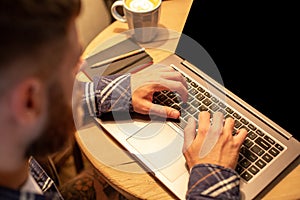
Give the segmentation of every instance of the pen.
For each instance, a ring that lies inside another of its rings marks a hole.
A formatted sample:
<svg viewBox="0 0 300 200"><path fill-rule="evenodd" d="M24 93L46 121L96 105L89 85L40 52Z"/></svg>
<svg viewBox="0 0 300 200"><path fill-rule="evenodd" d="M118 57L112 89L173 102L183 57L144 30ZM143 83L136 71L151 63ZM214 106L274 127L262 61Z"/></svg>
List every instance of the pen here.
<svg viewBox="0 0 300 200"><path fill-rule="evenodd" d="M141 48L141 49L134 50L124 54L114 57L111 58L103 61L98 62L92 65L91 68L95 68L100 66L108 64L113 62L116 61L132 56L140 53L145 51L145 48Z"/></svg>

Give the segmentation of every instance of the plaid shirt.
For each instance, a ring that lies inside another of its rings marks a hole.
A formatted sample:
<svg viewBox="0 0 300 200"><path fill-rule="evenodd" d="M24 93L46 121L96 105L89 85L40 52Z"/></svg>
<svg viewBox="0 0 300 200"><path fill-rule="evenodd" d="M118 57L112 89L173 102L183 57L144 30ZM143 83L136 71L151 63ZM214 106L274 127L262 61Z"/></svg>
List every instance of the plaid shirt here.
<svg viewBox="0 0 300 200"><path fill-rule="evenodd" d="M191 200L194 199L240 199L240 192L239 188L240 178L236 171L216 165L208 164L201 164L196 166L191 170L189 183L188 184L188 190L185 198ZM130 78L130 74L123 75L112 75L112 76L96 78L94 82L86 83L84 100L90 116L95 116L100 117L102 113L113 111L132 111L131 98Z"/></svg>
<svg viewBox="0 0 300 200"><path fill-rule="evenodd" d="M98 77L94 78L93 82L89 82L85 83L85 87L83 105L84 103L85 110L88 110L89 115L92 116L100 117L102 113L105 113L113 111L132 111L131 98L130 74L126 74L124 75L115 75Z"/></svg>
<svg viewBox="0 0 300 200"><path fill-rule="evenodd" d="M195 199L207 200L212 199L240 199L239 183L240 181L238 174L233 170L210 164L201 164L194 166L190 173L190 177L188 185L188 190L185 198L190 200ZM94 82L84 83L85 85L84 105L87 112L92 116L100 117L102 113L113 111L132 111L131 99L130 74L126 74L124 75L116 75L95 79ZM30 173L38 184L44 193L45 194L41 195L9 189L0 186L0 199L7 199L18 200L22 199L27 200L58 200L63 199L54 183L37 162L34 158L29 159L30 165Z"/></svg>
<svg viewBox="0 0 300 200"><path fill-rule="evenodd" d="M240 199L240 192L239 188L240 178L236 171L216 165L208 164L201 164L194 166L190 174L190 177L188 185L188 190L186 195L186 199L192 200L193 199L222 199L229 199L236 200Z"/></svg>
<svg viewBox="0 0 300 200"><path fill-rule="evenodd" d="M0 185L0 200L63 200L63 198L60 193L54 182L47 174L44 170L39 164L32 156L29 160L30 171L29 172L40 188L43 193L44 194L39 194L31 192L25 192L8 188L2 187Z"/></svg>

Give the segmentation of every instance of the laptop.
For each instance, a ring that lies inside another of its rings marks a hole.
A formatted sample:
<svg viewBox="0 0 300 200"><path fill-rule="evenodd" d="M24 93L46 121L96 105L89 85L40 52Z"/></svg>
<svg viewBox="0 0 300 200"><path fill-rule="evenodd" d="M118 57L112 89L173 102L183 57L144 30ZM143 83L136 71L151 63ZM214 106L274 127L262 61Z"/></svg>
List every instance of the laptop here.
<svg viewBox="0 0 300 200"><path fill-rule="evenodd" d="M299 164L299 154L300 150L299 139L300 132L296 115L299 107L292 102L298 101L296 97L297 90L295 65L296 57L290 46L293 42L293 38L290 32L281 32L282 29L292 31L293 27L288 27L284 20L290 20L288 15L278 16L276 9L284 6L276 2L261 2L257 5L250 1L235 1L195 0L192 4L184 29L174 53L158 64L171 66L185 77L189 86L189 98L187 103L183 105L176 92L162 91L154 94L153 102L178 108L181 112L181 116L179 120L164 119L150 115L144 116L127 113L112 113L112 120L95 119L107 132L137 159L142 166L162 183L179 199L185 199L189 175L182 152L183 138L183 131L188 117L196 117L201 110L206 110L212 113L218 111L223 112L225 117L232 116L235 120L235 130L243 127L247 129L248 135L241 148L236 170L241 177L241 199L260 199L286 175Z"/></svg>

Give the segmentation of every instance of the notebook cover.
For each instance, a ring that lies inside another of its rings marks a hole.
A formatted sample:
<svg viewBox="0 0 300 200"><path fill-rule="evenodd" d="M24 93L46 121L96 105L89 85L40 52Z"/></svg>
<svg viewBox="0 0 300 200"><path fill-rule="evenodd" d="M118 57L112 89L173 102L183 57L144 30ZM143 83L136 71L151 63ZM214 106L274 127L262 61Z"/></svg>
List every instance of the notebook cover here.
<svg viewBox="0 0 300 200"><path fill-rule="evenodd" d="M123 54L136 50L143 48L135 42L129 38L114 45L97 53L86 58L85 60L87 64L83 71L88 77L92 80L94 76L109 75L117 73L124 73L131 72L138 68L147 66L153 64L153 59L147 52L143 51L134 55L109 63L105 65L102 65L98 67L90 67L99 62L104 61Z"/></svg>

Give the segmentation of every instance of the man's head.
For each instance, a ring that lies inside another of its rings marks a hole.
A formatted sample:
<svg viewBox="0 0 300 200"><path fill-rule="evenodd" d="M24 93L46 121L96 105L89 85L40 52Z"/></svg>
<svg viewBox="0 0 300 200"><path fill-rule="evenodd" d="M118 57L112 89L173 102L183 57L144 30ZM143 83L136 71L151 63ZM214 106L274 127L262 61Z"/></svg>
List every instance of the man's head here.
<svg viewBox="0 0 300 200"><path fill-rule="evenodd" d="M10 153L13 156L25 159L28 155L43 156L58 150L64 145L68 136L74 133L74 127L71 106L72 87L74 82L75 75L78 69L79 59L82 54L75 26L75 20L80 11L80 0L0 0L0 27L1 33L0 42L1 46L0 53L0 124L2 128L0 132L0 161L2 164Z"/></svg>

